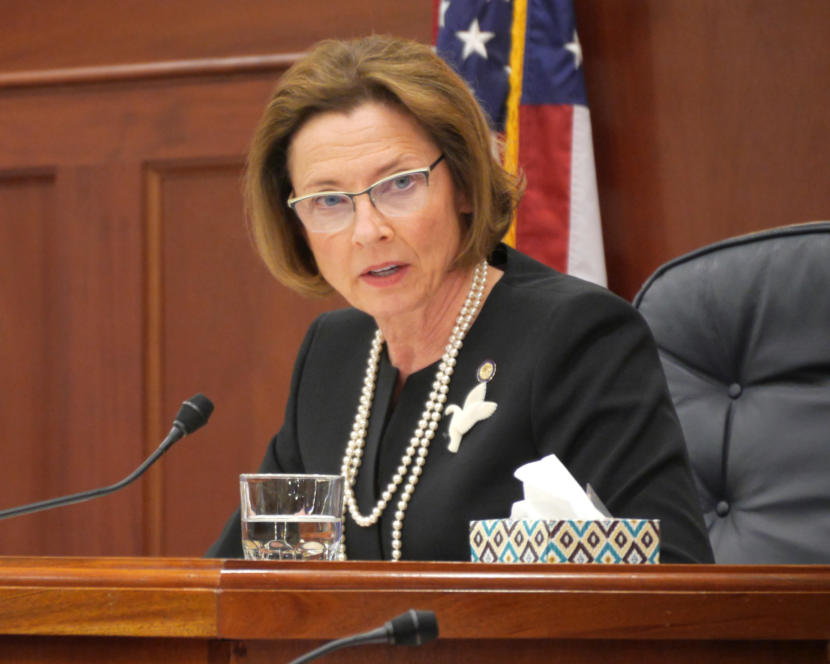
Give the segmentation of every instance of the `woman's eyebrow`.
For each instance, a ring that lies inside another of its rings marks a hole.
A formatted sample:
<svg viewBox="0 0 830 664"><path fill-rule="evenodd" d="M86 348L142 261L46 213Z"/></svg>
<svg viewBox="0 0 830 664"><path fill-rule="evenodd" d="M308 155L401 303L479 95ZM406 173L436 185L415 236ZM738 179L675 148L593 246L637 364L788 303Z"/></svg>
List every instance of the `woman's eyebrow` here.
<svg viewBox="0 0 830 664"><path fill-rule="evenodd" d="M365 185L356 191L359 191L374 184L388 176L398 173L419 168L419 166L413 166L407 167L401 165L415 158L411 155L405 154L393 158L383 163L372 171L373 175ZM343 192L351 191L341 185L335 180L324 177L318 180L313 180L306 185L308 191L303 193L304 196L307 193Z"/></svg>

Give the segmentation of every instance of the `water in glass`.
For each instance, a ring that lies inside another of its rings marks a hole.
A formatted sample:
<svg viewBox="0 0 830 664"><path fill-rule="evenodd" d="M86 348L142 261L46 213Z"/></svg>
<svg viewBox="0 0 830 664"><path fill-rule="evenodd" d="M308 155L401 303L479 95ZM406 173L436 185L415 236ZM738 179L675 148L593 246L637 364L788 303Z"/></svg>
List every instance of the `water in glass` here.
<svg viewBox="0 0 830 664"><path fill-rule="evenodd" d="M342 520L336 517L321 515L292 515L288 516L258 515L243 521L243 535L242 542L245 559L262 560L332 560L336 558L339 541L341 536Z"/></svg>

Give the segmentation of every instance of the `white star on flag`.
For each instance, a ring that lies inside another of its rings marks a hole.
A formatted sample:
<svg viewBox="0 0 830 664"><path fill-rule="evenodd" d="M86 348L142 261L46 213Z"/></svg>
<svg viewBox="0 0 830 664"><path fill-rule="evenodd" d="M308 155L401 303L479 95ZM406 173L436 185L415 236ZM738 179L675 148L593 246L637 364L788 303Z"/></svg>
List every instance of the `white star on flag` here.
<svg viewBox="0 0 830 664"><path fill-rule="evenodd" d="M456 35L464 44L462 56L462 60L466 60L474 51L486 59L488 56L485 44L495 36L494 32L481 31L476 17L473 21L467 31L457 31Z"/></svg>
<svg viewBox="0 0 830 664"><path fill-rule="evenodd" d="M582 51L577 32L574 29L573 36L573 40L565 45L564 48L574 54L574 68L577 69L580 67L582 60Z"/></svg>

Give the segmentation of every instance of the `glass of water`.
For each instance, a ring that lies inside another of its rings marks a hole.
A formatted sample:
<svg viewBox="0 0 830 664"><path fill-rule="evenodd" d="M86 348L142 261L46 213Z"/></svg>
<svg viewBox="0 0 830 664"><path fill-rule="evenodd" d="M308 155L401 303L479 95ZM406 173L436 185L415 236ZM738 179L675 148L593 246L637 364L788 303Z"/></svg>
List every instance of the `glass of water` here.
<svg viewBox="0 0 830 664"><path fill-rule="evenodd" d="M244 558L255 560L336 560L341 536L344 503L344 477L335 475L241 474L240 479L242 538Z"/></svg>

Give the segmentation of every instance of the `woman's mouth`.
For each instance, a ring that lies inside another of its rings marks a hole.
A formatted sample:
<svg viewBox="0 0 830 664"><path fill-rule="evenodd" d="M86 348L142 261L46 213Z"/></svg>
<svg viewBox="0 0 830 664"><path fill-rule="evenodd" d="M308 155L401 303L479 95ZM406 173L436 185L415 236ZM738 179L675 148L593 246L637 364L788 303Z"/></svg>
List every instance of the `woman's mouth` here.
<svg viewBox="0 0 830 664"><path fill-rule="evenodd" d="M366 272L367 275L378 277L384 277L389 276L397 272L401 269L401 265L394 264L392 265L388 265L381 268L371 269Z"/></svg>
<svg viewBox="0 0 830 664"><path fill-rule="evenodd" d="M361 276L365 283L375 286L391 286L396 284L403 278L407 271L407 264L389 263L372 267L364 271Z"/></svg>

